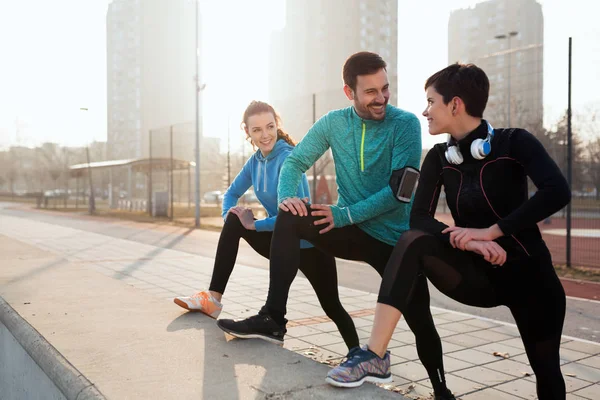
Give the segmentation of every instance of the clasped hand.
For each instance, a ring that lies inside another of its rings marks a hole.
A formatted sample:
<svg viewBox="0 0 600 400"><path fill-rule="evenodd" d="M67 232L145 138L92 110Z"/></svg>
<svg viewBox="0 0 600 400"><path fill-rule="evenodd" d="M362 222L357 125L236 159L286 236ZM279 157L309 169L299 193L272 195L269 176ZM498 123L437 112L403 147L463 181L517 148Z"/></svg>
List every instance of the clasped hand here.
<svg viewBox="0 0 600 400"><path fill-rule="evenodd" d="M506 251L493 240L503 235L497 224L489 228L482 229L455 227L449 227L443 230L441 234L450 233L450 243L453 247L461 250L474 252L483 256L485 260L494 265L503 265L506 261Z"/></svg>

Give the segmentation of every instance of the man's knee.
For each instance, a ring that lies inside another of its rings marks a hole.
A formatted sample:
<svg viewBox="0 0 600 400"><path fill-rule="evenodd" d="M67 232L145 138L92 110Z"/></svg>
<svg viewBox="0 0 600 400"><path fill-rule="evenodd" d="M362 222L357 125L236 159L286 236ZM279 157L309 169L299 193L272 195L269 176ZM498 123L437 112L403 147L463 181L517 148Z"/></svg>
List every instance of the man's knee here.
<svg viewBox="0 0 600 400"><path fill-rule="evenodd" d="M322 308L325 313L330 319L335 320L337 316L346 313L346 312L343 306L339 300L337 301L331 301L324 303L321 304Z"/></svg>
<svg viewBox="0 0 600 400"><path fill-rule="evenodd" d="M276 222L276 227L284 226L289 229L291 227L296 226L300 222L302 218L308 218L306 217L302 217L298 215L295 215L288 211L280 210L277 215Z"/></svg>

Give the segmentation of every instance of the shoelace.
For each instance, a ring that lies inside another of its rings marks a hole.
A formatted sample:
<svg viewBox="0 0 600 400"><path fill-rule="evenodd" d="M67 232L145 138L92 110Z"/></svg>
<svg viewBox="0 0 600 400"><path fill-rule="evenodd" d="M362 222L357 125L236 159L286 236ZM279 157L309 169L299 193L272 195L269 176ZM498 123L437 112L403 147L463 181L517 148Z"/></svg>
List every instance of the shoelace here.
<svg viewBox="0 0 600 400"><path fill-rule="evenodd" d="M269 318L268 316L264 315L257 314L252 316L247 319L248 322L252 322L260 320L266 322Z"/></svg>
<svg viewBox="0 0 600 400"><path fill-rule="evenodd" d="M354 348L350 350L351 351L347 354L346 359L339 365L344 367L347 366L351 366L355 364L356 360L357 358L358 360L358 354L361 349L359 348Z"/></svg>

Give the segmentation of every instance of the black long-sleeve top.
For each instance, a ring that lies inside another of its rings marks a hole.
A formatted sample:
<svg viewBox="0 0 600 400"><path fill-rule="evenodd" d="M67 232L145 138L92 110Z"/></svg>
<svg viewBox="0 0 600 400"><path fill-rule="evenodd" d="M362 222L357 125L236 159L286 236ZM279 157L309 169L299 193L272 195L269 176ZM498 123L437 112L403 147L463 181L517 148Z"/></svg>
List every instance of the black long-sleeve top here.
<svg viewBox="0 0 600 400"><path fill-rule="evenodd" d="M437 144L428 153L423 163L418 187L412 209L410 223L412 229L418 229L435 235L445 242L449 242L449 235L440 233L448 226L434 218L441 188L444 187L447 202L456 226L472 228L487 228L497 223L504 235L495 241L507 251L508 259L519 259L547 249L542 239L537 223L553 214L569 203L571 194L567 183L560 170L541 144L532 134L522 129L496 129L491 145L492 151L484 160L476 160L471 156L470 147L473 140L487 137L487 123L483 120L481 125L457 143L465 161L459 165L453 165L445 159L446 144ZM527 175L539 190L528 199Z"/></svg>

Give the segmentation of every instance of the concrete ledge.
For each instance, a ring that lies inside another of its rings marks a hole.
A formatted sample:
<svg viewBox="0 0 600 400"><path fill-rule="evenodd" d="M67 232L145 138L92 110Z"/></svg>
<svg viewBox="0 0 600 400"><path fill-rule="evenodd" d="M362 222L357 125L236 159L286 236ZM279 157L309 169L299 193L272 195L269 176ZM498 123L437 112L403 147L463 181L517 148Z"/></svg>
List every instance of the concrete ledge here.
<svg viewBox="0 0 600 400"><path fill-rule="evenodd" d="M0 321L14 337L21 346L68 400L100 400L105 398L92 383L71 364L23 318L0 296Z"/></svg>

